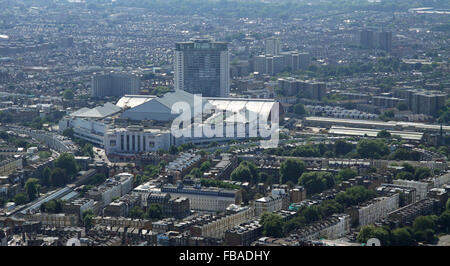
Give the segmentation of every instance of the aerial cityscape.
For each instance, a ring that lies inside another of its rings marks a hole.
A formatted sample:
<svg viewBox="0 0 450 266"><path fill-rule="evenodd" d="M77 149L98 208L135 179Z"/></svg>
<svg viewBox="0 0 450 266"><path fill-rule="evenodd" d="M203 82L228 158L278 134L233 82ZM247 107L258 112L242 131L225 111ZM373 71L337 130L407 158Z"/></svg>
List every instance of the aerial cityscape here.
<svg viewBox="0 0 450 266"><path fill-rule="evenodd" d="M450 246L450 2L445 0L78 0L0 0L0 246L179 246L183 247L368 246ZM270 251L245 253L245 248L221 252L221 260L270 260ZM178 260L215 261L217 254L190 253L176 254Z"/></svg>

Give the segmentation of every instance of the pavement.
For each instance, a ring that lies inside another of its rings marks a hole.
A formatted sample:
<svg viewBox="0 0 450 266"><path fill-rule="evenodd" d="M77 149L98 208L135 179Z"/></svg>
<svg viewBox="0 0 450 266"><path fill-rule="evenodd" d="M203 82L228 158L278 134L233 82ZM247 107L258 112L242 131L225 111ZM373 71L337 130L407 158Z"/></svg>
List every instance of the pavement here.
<svg viewBox="0 0 450 266"><path fill-rule="evenodd" d="M440 237L439 238L439 242L438 240L437 246L450 246L450 235L445 235Z"/></svg>

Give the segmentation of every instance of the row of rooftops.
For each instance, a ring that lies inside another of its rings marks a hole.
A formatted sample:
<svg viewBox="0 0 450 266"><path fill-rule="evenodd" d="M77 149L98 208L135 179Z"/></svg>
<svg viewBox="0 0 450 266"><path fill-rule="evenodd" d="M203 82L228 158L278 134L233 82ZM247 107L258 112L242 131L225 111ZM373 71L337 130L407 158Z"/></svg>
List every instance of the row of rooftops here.
<svg viewBox="0 0 450 266"><path fill-rule="evenodd" d="M182 171L187 168L188 168L196 163L201 160L202 156L194 153L181 153L175 160L171 162L166 166L166 170L167 172L174 171Z"/></svg>
<svg viewBox="0 0 450 266"><path fill-rule="evenodd" d="M161 187L161 192L166 193L192 194L209 196L230 197L234 198L237 190L225 189L218 188L214 187L207 187L205 188L200 186L194 187L196 186L176 186L168 184Z"/></svg>
<svg viewBox="0 0 450 266"><path fill-rule="evenodd" d="M323 220L312 223L314 224L309 225L304 228L297 230L297 232L291 236L295 237L294 238L302 239L306 238L310 235L314 234L339 223L343 219L349 219L350 216L346 214L335 214Z"/></svg>
<svg viewBox="0 0 450 266"><path fill-rule="evenodd" d="M405 206L391 212L387 215L402 215L412 214L423 209L423 208L430 207L434 204L433 203L438 201L438 200L430 198L426 198L411 204Z"/></svg>

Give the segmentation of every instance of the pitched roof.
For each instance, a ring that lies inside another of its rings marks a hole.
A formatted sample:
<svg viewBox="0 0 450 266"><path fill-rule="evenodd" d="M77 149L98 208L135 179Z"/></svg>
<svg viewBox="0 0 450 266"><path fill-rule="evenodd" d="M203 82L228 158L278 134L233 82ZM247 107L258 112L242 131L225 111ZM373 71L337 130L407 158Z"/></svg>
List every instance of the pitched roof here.
<svg viewBox="0 0 450 266"><path fill-rule="evenodd" d="M70 114L70 116L74 117L87 118L104 118L108 116L112 115L122 110L123 109L113 104L108 102L103 105L104 106L99 106L91 109L87 108L83 108Z"/></svg>

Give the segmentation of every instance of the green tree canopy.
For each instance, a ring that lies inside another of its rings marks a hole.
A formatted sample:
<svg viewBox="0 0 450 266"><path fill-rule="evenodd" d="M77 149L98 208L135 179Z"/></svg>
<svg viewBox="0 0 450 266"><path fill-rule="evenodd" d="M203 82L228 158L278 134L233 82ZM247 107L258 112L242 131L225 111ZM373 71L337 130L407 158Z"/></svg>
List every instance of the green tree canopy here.
<svg viewBox="0 0 450 266"><path fill-rule="evenodd" d="M134 219L143 219L144 217L144 211L138 206L134 206L131 210L129 214L129 218L130 217Z"/></svg>
<svg viewBox="0 0 450 266"><path fill-rule="evenodd" d="M389 231L388 231L384 228L380 227L376 227L373 225L370 225L362 227L358 235L357 236L357 241L361 243L367 243L367 241L371 238L376 238L380 240L381 244L381 245L386 246L390 244L390 240Z"/></svg>
<svg viewBox="0 0 450 266"><path fill-rule="evenodd" d="M357 176L358 174L359 173L355 170L351 168L343 168L345 169L341 169L338 173L338 179L344 181L351 179Z"/></svg>
<svg viewBox="0 0 450 266"><path fill-rule="evenodd" d="M394 229L391 233L392 245L399 246L411 246L415 244L415 241L412 230L404 227L402 228L398 228Z"/></svg>
<svg viewBox="0 0 450 266"><path fill-rule="evenodd" d="M306 114L306 112L305 108L303 104L300 103L293 106L294 113L298 115L302 115Z"/></svg>
<svg viewBox="0 0 450 266"><path fill-rule="evenodd" d="M26 181L25 186L25 190L28 197L29 201L34 201L35 199L39 197L39 191L40 189L39 180L35 178L30 178Z"/></svg>
<svg viewBox="0 0 450 266"><path fill-rule="evenodd" d="M67 173L65 169L58 168L54 168L51 173L50 178L50 182L52 186L59 187L63 186L70 182L71 178L67 175Z"/></svg>
<svg viewBox="0 0 450 266"><path fill-rule="evenodd" d="M357 153L363 158L379 159L380 158L388 154L389 154L389 149L385 142L383 140L375 139L363 139L358 142L357 147Z"/></svg>
<svg viewBox="0 0 450 266"><path fill-rule="evenodd" d="M304 186L308 194L310 195L322 192L324 190L329 189L334 187L335 183L335 182L334 178L332 174L327 172L307 172L302 174L300 178L298 180L298 184Z"/></svg>
<svg viewBox="0 0 450 266"><path fill-rule="evenodd" d="M74 98L74 94L72 90L68 89L66 89L63 94L63 98L67 100L75 99Z"/></svg>
<svg viewBox="0 0 450 266"><path fill-rule="evenodd" d="M263 234L264 236L275 237L282 237L283 235L283 226L282 217L276 214L271 213L269 214L263 214L261 218L261 223L263 227Z"/></svg>
<svg viewBox="0 0 450 266"><path fill-rule="evenodd" d="M376 193L373 191L367 189L362 186L354 186L354 187L347 188L345 192L339 192L336 196L335 200L339 203L345 206L350 206L359 204L364 202L375 197Z"/></svg>
<svg viewBox="0 0 450 266"><path fill-rule="evenodd" d="M69 176L73 176L78 172L78 168L79 168L75 160L75 158L73 154L67 153L62 153L55 161L55 167L59 168L64 169Z"/></svg>
<svg viewBox="0 0 450 266"><path fill-rule="evenodd" d="M63 134L62 132L63 136L65 136L72 139L74 138L74 132L73 128L69 128L71 127L64 129Z"/></svg>
<svg viewBox="0 0 450 266"><path fill-rule="evenodd" d="M414 231L424 231L428 229L430 229L435 230L436 228L435 221L429 216L420 216L416 218L413 223L413 227Z"/></svg>
<svg viewBox="0 0 450 266"><path fill-rule="evenodd" d="M335 142L335 151L336 155L345 155L352 151L353 149L353 144L349 143L344 140L343 140L340 139Z"/></svg>
<svg viewBox="0 0 450 266"><path fill-rule="evenodd" d="M28 201L27 195L24 193L19 193L15 195L13 201L14 201L16 205L21 205L27 203Z"/></svg>
<svg viewBox="0 0 450 266"><path fill-rule="evenodd" d="M245 161L244 161L240 163L240 164L231 174L231 179L235 181L244 182L249 182L253 184L259 182L259 173L257 168L255 164L251 162Z"/></svg>
<svg viewBox="0 0 450 266"><path fill-rule="evenodd" d="M161 219L163 215L162 210L162 208L160 204L152 203L148 208L146 216L151 219Z"/></svg>
<svg viewBox="0 0 450 266"><path fill-rule="evenodd" d="M377 137L380 138L387 138L385 139L391 138L391 133L386 130L382 130L378 132Z"/></svg>
<svg viewBox="0 0 450 266"><path fill-rule="evenodd" d="M280 184L284 184L289 181L294 182L292 183L297 183L299 178L303 173L306 168L304 162L298 159L288 159L284 161L283 161L280 166Z"/></svg>

